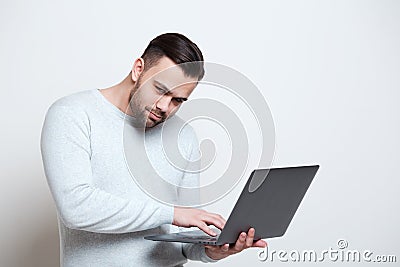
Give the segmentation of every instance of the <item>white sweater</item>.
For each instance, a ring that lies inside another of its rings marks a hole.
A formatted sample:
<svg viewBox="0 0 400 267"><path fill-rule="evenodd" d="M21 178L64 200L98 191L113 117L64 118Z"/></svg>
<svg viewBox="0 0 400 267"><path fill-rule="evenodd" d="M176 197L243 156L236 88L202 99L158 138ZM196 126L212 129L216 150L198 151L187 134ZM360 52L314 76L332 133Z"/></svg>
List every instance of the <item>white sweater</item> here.
<svg viewBox="0 0 400 267"><path fill-rule="evenodd" d="M41 148L44 167L48 183L57 208L59 222L61 254L60 256L61 266L125 266L182 266L188 259L214 263L205 253L204 247L200 245L149 241L142 238L147 235L179 231L179 228L171 225L173 218L173 207L161 203L152 199L136 185L124 160L123 137L125 114L107 100L96 88L58 99L48 110L42 131ZM189 147L197 145L194 132L192 130L183 135L183 144ZM162 170L166 176L186 178L186 174L173 168ZM146 149L150 148L150 153L158 153L160 143L146 144ZM155 134L160 131L156 128L151 131ZM194 153L195 149L182 149ZM156 157L161 161L165 161L164 157Z"/></svg>

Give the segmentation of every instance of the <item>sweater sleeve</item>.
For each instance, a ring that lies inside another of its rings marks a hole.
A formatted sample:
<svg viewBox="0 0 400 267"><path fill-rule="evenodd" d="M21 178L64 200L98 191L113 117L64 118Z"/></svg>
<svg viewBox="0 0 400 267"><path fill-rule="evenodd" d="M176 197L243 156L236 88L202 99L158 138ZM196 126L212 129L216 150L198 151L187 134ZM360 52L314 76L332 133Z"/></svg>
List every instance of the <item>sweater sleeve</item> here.
<svg viewBox="0 0 400 267"><path fill-rule="evenodd" d="M197 261L201 261L205 263L210 263L219 261L211 258L205 253L205 248L203 244L198 244L182 243L182 250L183 254L187 259ZM185 172L180 185L184 187L200 187L200 177L199 173L191 172ZM200 158L200 152L197 137L193 131L193 141L191 142L191 146L189 159L191 160ZM190 198L195 198L193 199L189 199L188 196L184 196L186 201L189 203L199 203L200 198L199 191L197 191L197 194L191 194ZM191 229L179 227L180 231L184 231L193 230Z"/></svg>
<svg viewBox="0 0 400 267"><path fill-rule="evenodd" d="M150 199L140 202L125 199L102 190L93 185L91 166L90 127L90 121L85 111L80 107L53 104L47 112L41 135L41 150L44 168L49 187L56 204L58 214L62 222L69 228L101 233L122 233L138 231L153 228L165 224L170 224L173 219L173 208Z"/></svg>

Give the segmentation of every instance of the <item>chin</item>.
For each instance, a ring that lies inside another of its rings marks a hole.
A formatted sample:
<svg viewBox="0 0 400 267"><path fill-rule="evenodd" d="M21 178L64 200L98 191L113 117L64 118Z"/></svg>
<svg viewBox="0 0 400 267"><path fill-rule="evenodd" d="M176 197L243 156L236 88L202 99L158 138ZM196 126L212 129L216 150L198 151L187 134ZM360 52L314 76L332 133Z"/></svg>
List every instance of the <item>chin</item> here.
<svg viewBox="0 0 400 267"><path fill-rule="evenodd" d="M146 123L145 127L148 128L152 128L157 125L160 124L149 119Z"/></svg>

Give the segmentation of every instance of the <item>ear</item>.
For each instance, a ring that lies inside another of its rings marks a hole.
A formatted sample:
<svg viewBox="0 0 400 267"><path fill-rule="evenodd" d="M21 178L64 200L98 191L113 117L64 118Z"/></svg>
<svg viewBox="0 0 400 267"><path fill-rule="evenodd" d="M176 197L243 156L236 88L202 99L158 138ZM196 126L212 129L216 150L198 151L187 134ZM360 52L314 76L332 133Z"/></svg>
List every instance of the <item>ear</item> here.
<svg viewBox="0 0 400 267"><path fill-rule="evenodd" d="M137 58L139 59L136 59L132 68L132 77L131 77L133 82L136 82L138 79L141 73L143 72L144 68L144 60L141 58Z"/></svg>

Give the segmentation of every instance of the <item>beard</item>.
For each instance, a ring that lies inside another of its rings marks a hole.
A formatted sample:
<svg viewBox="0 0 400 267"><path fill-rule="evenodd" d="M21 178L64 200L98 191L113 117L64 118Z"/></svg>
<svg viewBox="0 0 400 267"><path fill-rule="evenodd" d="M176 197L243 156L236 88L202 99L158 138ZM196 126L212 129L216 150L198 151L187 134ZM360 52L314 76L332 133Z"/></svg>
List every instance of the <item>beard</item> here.
<svg viewBox="0 0 400 267"><path fill-rule="evenodd" d="M134 87L130 93L129 100L129 107L135 122L135 126L141 128L151 128L165 121L166 120L166 116L165 112L161 112L154 109L155 105L151 106L143 106L144 101L143 100L141 91L144 88L141 88L142 83L141 79L142 75L141 73ZM161 119L156 120L150 117L149 116L150 112L154 114Z"/></svg>

